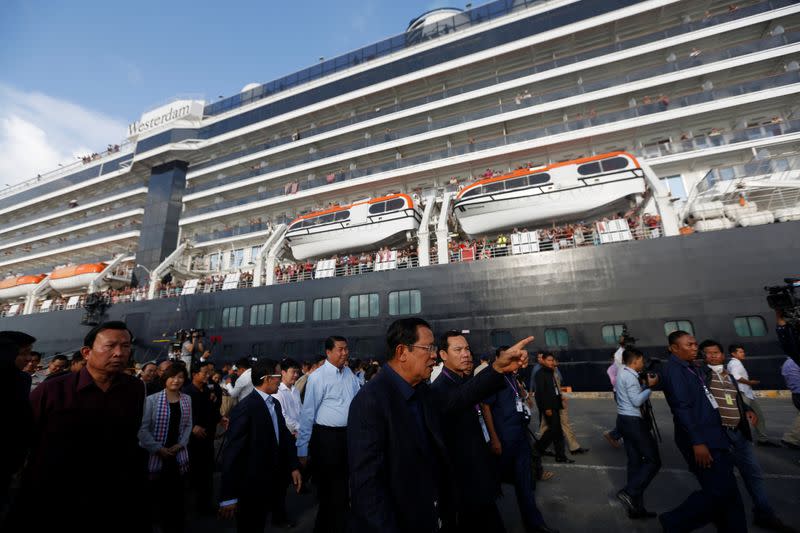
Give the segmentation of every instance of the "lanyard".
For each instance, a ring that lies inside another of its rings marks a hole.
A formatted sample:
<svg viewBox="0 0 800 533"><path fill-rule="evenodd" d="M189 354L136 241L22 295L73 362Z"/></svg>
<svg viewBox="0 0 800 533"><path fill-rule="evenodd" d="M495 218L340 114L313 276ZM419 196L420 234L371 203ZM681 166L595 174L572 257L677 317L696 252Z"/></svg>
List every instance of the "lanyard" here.
<svg viewBox="0 0 800 533"><path fill-rule="evenodd" d="M513 382L516 380L509 379L507 375L504 375L504 377L507 382L510 386L514 392L516 398L520 398L521 397L519 393L517 385Z"/></svg>
<svg viewBox="0 0 800 533"><path fill-rule="evenodd" d="M442 370L442 374L449 379L454 383L458 384L458 383L454 377L450 374L449 370L445 367L443 367ZM474 404L474 408L478 415L481 417L483 416L481 411L480 408L479 404Z"/></svg>

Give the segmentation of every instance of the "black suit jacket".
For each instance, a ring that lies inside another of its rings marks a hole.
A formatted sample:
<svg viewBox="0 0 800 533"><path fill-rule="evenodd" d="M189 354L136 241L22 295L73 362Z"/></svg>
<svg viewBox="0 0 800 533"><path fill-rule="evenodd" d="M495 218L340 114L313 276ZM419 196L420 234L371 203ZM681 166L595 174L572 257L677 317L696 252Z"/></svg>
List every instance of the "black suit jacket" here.
<svg viewBox="0 0 800 533"><path fill-rule="evenodd" d="M290 472L299 468L294 440L287 428L278 400L274 402L279 432L279 444L275 439L275 433L271 417L263 398L254 390L234 407L230 415L230 422L223 451L220 501L264 496L268 497L278 491L284 490Z"/></svg>
<svg viewBox="0 0 800 533"><path fill-rule="evenodd" d="M455 505L453 500L456 489L452 468L448 458L452 450L446 448L441 422L442 417L472 406L503 387L504 381L501 374L489 368L471 380L445 394L435 394L425 382L416 387L433 456L426 453L410 410L401 393L386 371L382 371L366 384L351 402L347 431L351 497L351 531L361 533L371 532L390 533L421 533L437 531L439 519L452 524Z"/></svg>
<svg viewBox="0 0 800 533"><path fill-rule="evenodd" d="M539 411L543 416L545 409L558 410L562 408L561 394L556 394L554 371L544 366L535 374L535 383L536 387L535 398Z"/></svg>
<svg viewBox="0 0 800 533"><path fill-rule="evenodd" d="M496 457L491 454L482 429L476 405L466 405L442 416L442 426L444 441L449 453L450 461L453 466L458 498L457 505L460 510L476 505L492 504L500 494L499 467ZM438 404L458 388L465 385L474 378L470 377L465 379L444 370L430 386Z"/></svg>

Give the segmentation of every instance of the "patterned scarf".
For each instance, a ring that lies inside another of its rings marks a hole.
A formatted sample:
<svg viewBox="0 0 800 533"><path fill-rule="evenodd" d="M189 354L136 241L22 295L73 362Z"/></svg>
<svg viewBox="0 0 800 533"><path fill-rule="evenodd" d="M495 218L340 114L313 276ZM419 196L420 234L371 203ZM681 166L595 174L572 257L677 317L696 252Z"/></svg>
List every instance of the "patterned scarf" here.
<svg viewBox="0 0 800 533"><path fill-rule="evenodd" d="M165 390L157 393L157 409L154 433L155 440L161 442L163 446L166 442L169 427L170 409ZM188 414L190 410L191 402L191 398L186 394L180 393L180 400L181 419L180 423L179 434L183 433L191 424L191 420ZM180 473L183 474L187 473L189 468L188 450L184 447L177 453L176 458ZM161 471L163 464L161 457L157 454L151 454L148 463L148 471L152 477Z"/></svg>

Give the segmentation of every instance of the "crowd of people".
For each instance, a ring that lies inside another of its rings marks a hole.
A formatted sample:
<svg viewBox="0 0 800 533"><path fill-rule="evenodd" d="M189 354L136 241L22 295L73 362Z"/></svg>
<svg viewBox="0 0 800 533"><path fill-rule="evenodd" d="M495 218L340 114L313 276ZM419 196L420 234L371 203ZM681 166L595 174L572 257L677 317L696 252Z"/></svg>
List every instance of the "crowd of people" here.
<svg viewBox="0 0 800 533"><path fill-rule="evenodd" d="M294 527L286 506L287 489L307 492L312 485L318 501L315 532L439 531L500 533L506 529L497 505L501 482L512 484L525 531L552 532L556 516L545 517L536 503L536 483L554 476L542 466L542 456L552 455L559 464L590 451L578 443L571 425L563 378L555 354L541 352L529 363L531 336L475 361L466 334L450 329L436 339L430 325L421 318L403 318L389 325L385 362L350 360L348 340L336 335L325 340L325 355L306 361L243 358L235 362L215 362L200 331L183 332L169 357L135 366L131 358L132 333L124 322L105 322L90 330L78 352L53 357L43 370L31 334L0 331L5 420L15 430L8 435L0 478L3 531L29 531L32 519L43 531L57 527L86 530L150 531L155 524L164 532L186 531L185 491L197 517L235 518L238 531L263 531L269 519L277 527ZM759 382L747 374L744 347L730 346L727 366L723 346L711 339L698 343L691 333L676 330L668 336L669 356L662 366L645 365L645 357L624 334L608 372L615 392L616 424L604 436L615 447L626 447L628 479L616 496L631 521L657 517L645 504L645 492L662 467L650 397L652 389L662 389L674 418L674 442L700 487L678 506L657 515L664 531L691 531L713 522L720 531L747 531L743 502L733 472L737 469L754 504L754 524L775 531L791 531L771 504L752 444L780 446L766 437L764 412L751 388ZM787 356L782 372L800 411L800 332L778 313L778 337ZM800 414L782 445L800 450ZM90 495L79 513L72 512L74 501L65 494ZM127 513L131 501L141 501L142 494L150 494L152 504ZM221 481L215 490L214 474L218 469ZM46 501L47 513L35 512Z"/></svg>
<svg viewBox="0 0 800 533"><path fill-rule="evenodd" d="M96 152L94 153L82 156L79 156L79 158L83 164L87 164L100 159L104 156ZM105 153L108 155L119 152L120 148L119 144L108 144Z"/></svg>
<svg viewBox="0 0 800 533"><path fill-rule="evenodd" d="M334 271L334 276L350 276L374 271L377 263L388 263L396 260L396 268L410 268L418 266L418 258L416 246L410 245L401 248L384 246L376 252L366 252L338 255L334 255L327 259L319 261L333 261ZM318 263L307 260L303 262L284 262L276 266L274 272L276 283L282 283L294 282L314 279Z"/></svg>

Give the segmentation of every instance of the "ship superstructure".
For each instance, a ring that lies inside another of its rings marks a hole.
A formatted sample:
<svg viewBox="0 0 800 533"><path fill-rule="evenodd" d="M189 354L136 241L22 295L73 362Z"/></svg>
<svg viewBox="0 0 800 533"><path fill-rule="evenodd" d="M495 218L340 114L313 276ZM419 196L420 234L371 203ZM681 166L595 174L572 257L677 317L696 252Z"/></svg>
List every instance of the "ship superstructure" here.
<svg viewBox="0 0 800 533"><path fill-rule="evenodd" d="M33 314L81 304L88 294L113 291L118 301L151 299L384 270L553 251L632 240L679 238L677 234L797 220L800 140L800 4L790 0L736 2L539 0L494 2L470 10L440 9L413 20L404 33L265 84L250 84L238 95L212 103L179 100L149 112L130 127L128 140L100 155L39 177L0 195L0 268L14 278L43 274L41 281L5 300L5 315ZM342 237L351 215L381 227L368 206L388 197L401 197L408 224L393 222L386 240L345 237L317 248L299 243L315 242L309 220L338 225ZM582 185L608 180L609 201L553 182L531 182L550 169L596 162L598 169L574 176ZM104 266L63 289L50 278L57 268L100 263ZM525 194L508 184L521 176L541 193L540 204L515 204ZM625 168L600 167L609 153L627 161ZM507 204L486 201L500 186ZM629 181L613 181L610 174L629 172ZM542 200L549 185L553 202ZM530 208L538 215L515 216Z"/></svg>

